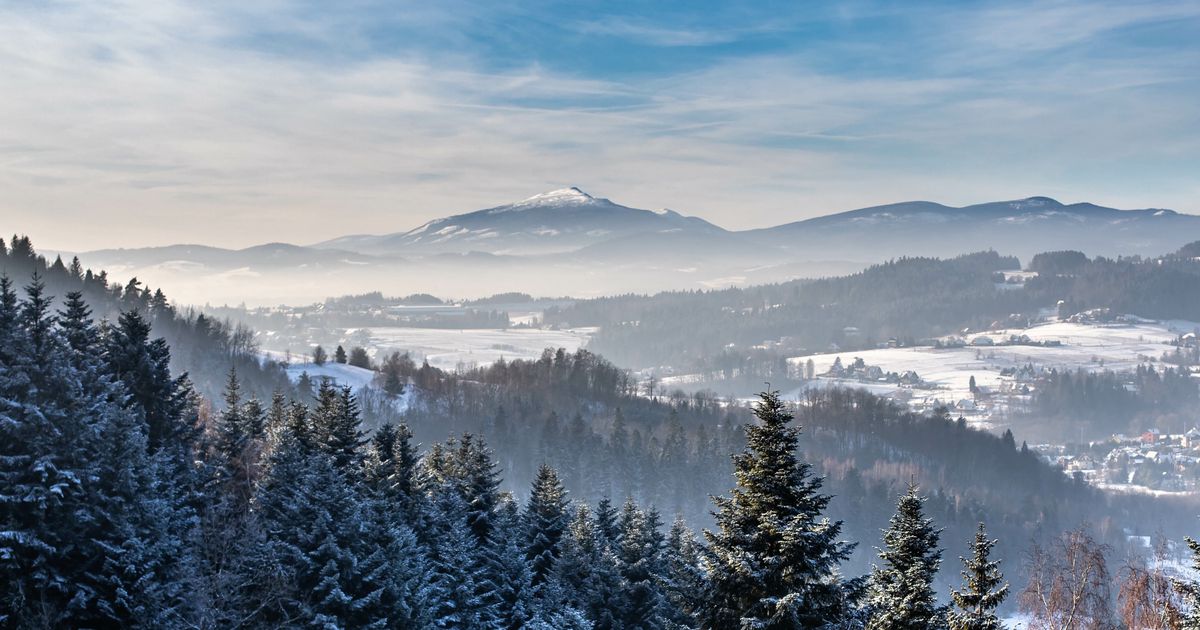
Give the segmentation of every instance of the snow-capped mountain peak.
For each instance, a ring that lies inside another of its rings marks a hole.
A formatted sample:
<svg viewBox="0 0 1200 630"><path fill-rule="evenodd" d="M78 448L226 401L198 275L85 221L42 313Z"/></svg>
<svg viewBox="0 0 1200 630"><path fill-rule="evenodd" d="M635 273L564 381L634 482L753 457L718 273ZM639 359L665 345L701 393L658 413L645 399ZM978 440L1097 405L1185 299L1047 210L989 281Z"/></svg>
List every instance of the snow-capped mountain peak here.
<svg viewBox="0 0 1200 630"><path fill-rule="evenodd" d="M495 209L498 211L511 210L517 210L538 207L569 206L587 205L596 202L595 198L576 187L559 189L535 195L524 200Z"/></svg>

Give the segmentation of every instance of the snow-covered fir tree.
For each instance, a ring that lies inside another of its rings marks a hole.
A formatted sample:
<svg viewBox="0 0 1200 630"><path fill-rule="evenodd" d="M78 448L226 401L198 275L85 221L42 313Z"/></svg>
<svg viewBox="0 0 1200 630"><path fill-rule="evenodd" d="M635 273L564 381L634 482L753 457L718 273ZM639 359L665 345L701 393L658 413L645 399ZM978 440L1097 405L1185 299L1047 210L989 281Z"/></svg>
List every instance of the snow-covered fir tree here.
<svg viewBox="0 0 1200 630"><path fill-rule="evenodd" d="M962 589L953 591L950 596L957 610L950 613L948 619L951 630L998 630L1003 626L995 611L1008 595L1008 584L1003 582L1003 576L999 568L1000 562L990 558L992 549L998 541L987 536L985 525L981 522L971 545L971 558L959 557L964 566L962 573L964 584Z"/></svg>
<svg viewBox="0 0 1200 630"><path fill-rule="evenodd" d="M599 535L598 527L587 506L579 506L563 540L561 555L555 567L554 579L562 590L565 599L568 604L584 612L597 630L609 630L620 627L618 620L627 607L623 595L622 578L612 546Z"/></svg>
<svg viewBox="0 0 1200 630"><path fill-rule="evenodd" d="M546 583L561 552L561 541L569 520L567 493L554 469L544 464L538 470L524 514L524 526L526 538L526 555L531 565L532 581L535 588L539 588Z"/></svg>
<svg viewBox="0 0 1200 630"><path fill-rule="evenodd" d="M747 449L734 457L736 487L730 497L715 497L717 530L704 532L708 543L703 555L709 582L698 617L703 628L819 628L843 618L852 605L859 582L843 580L837 568L849 555L853 546L840 540L841 524L822 516L830 497L819 492L823 481L814 475L809 464L796 457L799 429L790 425L794 417L776 392L763 392L754 410L759 423L746 426Z"/></svg>
<svg viewBox="0 0 1200 630"><path fill-rule="evenodd" d="M919 495L916 485L910 483L907 490L899 499L896 511L883 533L884 547L878 551L881 563L874 568L869 581L867 603L869 613L868 630L926 630L946 627L945 608L938 604L933 585L941 560L941 551L938 545L939 532L923 512L924 498Z"/></svg>

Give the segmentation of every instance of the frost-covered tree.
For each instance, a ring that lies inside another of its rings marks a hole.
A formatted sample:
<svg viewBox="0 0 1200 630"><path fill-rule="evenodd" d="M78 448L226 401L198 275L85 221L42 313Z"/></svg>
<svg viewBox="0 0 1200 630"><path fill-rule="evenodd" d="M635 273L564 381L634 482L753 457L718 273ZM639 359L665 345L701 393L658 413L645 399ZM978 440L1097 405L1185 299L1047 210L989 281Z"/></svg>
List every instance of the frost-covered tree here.
<svg viewBox="0 0 1200 630"><path fill-rule="evenodd" d="M910 484L906 492L899 499L896 511L883 533L884 547L879 551L880 565L876 565L869 580L867 603L870 615L867 630L925 630L945 627L945 608L938 605L933 585L941 560L941 551L938 546L939 530L935 529L931 519L925 517L923 511L924 498L919 495L915 484Z"/></svg>
<svg viewBox="0 0 1200 630"><path fill-rule="evenodd" d="M560 554L560 543L568 524L569 515L567 493L553 468L543 464L539 467L524 514L524 527L526 535L526 556L531 564L532 582L535 588L545 584Z"/></svg>
<svg viewBox="0 0 1200 630"><path fill-rule="evenodd" d="M496 516L496 529L488 561L487 576L490 586L490 599L489 604L498 627L505 630L516 630L524 627L531 621L535 608L532 572L524 553L524 543L519 506L509 497L505 497L498 508Z"/></svg>
<svg viewBox="0 0 1200 630"><path fill-rule="evenodd" d="M170 350L165 340L151 337L151 325L138 311L132 310L121 314L116 325L110 328L106 337L104 352L110 374L124 385L127 394L126 407L140 414L147 427L148 447L152 450L160 448L174 448L195 438L195 426L187 421L186 413L193 396L185 376L173 378L170 369Z"/></svg>
<svg viewBox="0 0 1200 630"><path fill-rule="evenodd" d="M87 307L73 294L58 317L50 313L51 299L36 275L19 302L7 278L0 278L0 498L0 612L0 625L11 627L87 627L186 624L192 613L186 587L191 579L188 546L191 519L182 501L190 479L179 473L178 449L149 451L143 410L125 404L130 397L124 383L112 379Z"/></svg>
<svg viewBox="0 0 1200 630"><path fill-rule="evenodd" d="M366 484L394 510L399 513L410 527L418 526L422 499L417 486L419 458L416 445L412 444L412 433L406 425L384 424L373 433L364 465L364 477Z"/></svg>
<svg viewBox="0 0 1200 630"><path fill-rule="evenodd" d="M434 530L430 547L430 553L434 585L432 603L434 628L486 628L494 622L492 608L488 606L487 598L481 594L485 589L486 575L480 552L466 520L466 509L461 498L451 487L440 490L433 503L431 521Z"/></svg>
<svg viewBox="0 0 1200 630"><path fill-rule="evenodd" d="M620 532L617 553L621 578L622 604L619 619L621 626L651 629L665 628L669 614L668 606L662 587L667 577L663 553L664 538L660 529L661 523L656 511L642 511L630 498L624 505L619 524Z"/></svg>
<svg viewBox="0 0 1200 630"><path fill-rule="evenodd" d="M730 497L715 497L717 530L704 532L708 544L703 555L709 583L699 617L702 628L818 628L843 618L858 588L858 582L844 580L838 573L838 565L848 558L853 546L840 540L841 524L822 516L831 497L820 493L822 479L813 475L810 465L796 456L799 429L789 425L794 418L776 392L763 392L754 410L759 422L745 428L747 443L746 451L734 456L735 489Z"/></svg>
<svg viewBox="0 0 1200 630"><path fill-rule="evenodd" d="M995 611L1008 594L1008 584L1003 582L1003 576L999 568L1000 562L989 557L998 540L988 538L984 523L980 522L971 547L971 558L959 557L964 566L962 573L964 584L962 589L953 591L951 595L956 610L950 613L948 619L951 630L998 630L1002 625Z"/></svg>
<svg viewBox="0 0 1200 630"><path fill-rule="evenodd" d="M357 403L349 387L336 387L327 379L322 381L317 394L317 403L311 415L310 422L312 426L311 434L318 451L331 457L336 468L343 472L356 472L362 457L361 447L367 442L360 427L360 419Z"/></svg>
<svg viewBox="0 0 1200 630"><path fill-rule="evenodd" d="M701 606L705 584L705 578L701 562L701 548L693 533L680 515L674 521L668 533L664 552L665 556L666 579L664 589L670 606L671 616L669 620L671 627L678 628L693 627L696 622L694 614Z"/></svg>
<svg viewBox="0 0 1200 630"><path fill-rule="evenodd" d="M583 612L598 630L620 628L619 619L627 609L618 560L611 546L599 535L597 526L586 506L579 506L562 541L562 551L555 568L553 579L562 591L566 603Z"/></svg>

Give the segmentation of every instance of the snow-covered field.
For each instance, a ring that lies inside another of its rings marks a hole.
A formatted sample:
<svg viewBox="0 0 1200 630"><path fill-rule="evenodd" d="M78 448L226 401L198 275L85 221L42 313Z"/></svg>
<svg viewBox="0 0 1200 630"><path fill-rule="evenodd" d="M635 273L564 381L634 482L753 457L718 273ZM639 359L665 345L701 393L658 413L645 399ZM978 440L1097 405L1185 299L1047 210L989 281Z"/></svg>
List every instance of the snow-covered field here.
<svg viewBox="0 0 1200 630"><path fill-rule="evenodd" d="M417 362L427 358L431 366L453 370L459 363L485 365L501 359L533 359L540 356L544 349L564 347L571 352L584 345L594 332L595 328L580 328L561 330L513 328L507 329L448 329L384 327L362 329L370 337L369 345L381 353L388 353L392 351L409 352Z"/></svg>
<svg viewBox="0 0 1200 630"><path fill-rule="evenodd" d="M1013 335L1026 336L1034 342L1059 341L1059 346L1005 345L938 348L926 346L826 353L789 358L789 362L799 369L811 358L817 375L827 372L838 357L845 366L861 357L868 366L877 366L886 372L915 371L924 381L937 385L933 390L912 389L912 403L920 405L952 404L972 397L968 383L973 375L978 386L999 390L1002 380L999 370L1031 364L1035 367L1125 371L1131 370L1151 357L1157 361L1163 353L1174 349L1167 342L1198 327L1195 322L1171 322L1102 325L1064 322L1054 322L1023 329L1007 329L969 335L966 339L969 343L980 337L990 337L998 344ZM901 385L820 379L823 385L843 384L854 387L865 387L881 394L893 394L902 390Z"/></svg>
<svg viewBox="0 0 1200 630"><path fill-rule="evenodd" d="M328 362L320 366L313 363L290 364L287 371L290 379L294 381L298 380L302 372L307 372L310 378L315 382L327 378L342 386L349 386L357 391L370 384L374 380L375 372L363 368L342 364Z"/></svg>

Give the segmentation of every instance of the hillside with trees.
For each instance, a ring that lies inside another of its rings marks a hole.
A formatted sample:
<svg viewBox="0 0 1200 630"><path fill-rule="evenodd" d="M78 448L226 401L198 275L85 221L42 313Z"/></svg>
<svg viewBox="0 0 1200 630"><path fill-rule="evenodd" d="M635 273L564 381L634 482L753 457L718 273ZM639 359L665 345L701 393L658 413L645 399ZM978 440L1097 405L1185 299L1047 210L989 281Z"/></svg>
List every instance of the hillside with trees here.
<svg viewBox="0 0 1200 630"><path fill-rule="evenodd" d="M275 391L291 391L284 369L274 363L260 361L253 329L215 318L191 308L181 309L172 304L162 290L145 286L135 278L123 283L109 277L107 271L82 268L77 258L65 264L60 256L51 262L37 253L28 237L14 235L7 243L0 239L0 275L6 275L18 286L30 280L36 273L53 308L61 304L70 292L78 292L97 320L115 322L122 312L136 311L155 335L162 337L171 348L171 369L177 373L187 373L194 388L210 401L219 401L230 366L236 367L245 388L265 400Z"/></svg>
<svg viewBox="0 0 1200 630"><path fill-rule="evenodd" d="M1193 253L1200 245L1194 244L1157 258L1089 258L1081 252L1050 252L1034 256L1028 268L1039 273L1020 284L1006 283L1002 272L1020 269L1018 259L989 251L943 260L928 258L901 258L849 276L720 290L672 292L597 298L547 310L545 321L551 324L601 327L588 348L623 365L636 368L664 366L706 372L720 371L731 355L744 359L758 352L755 347L769 342L792 355L822 352L834 347L844 350L873 348L892 339L903 345L999 324L1024 328L1042 309L1055 308L1064 317L1093 308L1151 318L1200 321L1200 258ZM764 356L756 362L768 366L779 357Z"/></svg>

